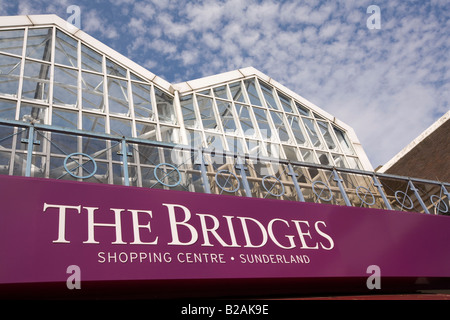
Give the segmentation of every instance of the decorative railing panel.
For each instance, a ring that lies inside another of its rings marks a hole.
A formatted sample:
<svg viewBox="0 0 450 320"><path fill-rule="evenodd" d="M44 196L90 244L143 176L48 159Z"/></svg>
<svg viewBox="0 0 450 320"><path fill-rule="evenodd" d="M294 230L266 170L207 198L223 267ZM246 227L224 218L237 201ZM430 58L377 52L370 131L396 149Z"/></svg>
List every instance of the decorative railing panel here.
<svg viewBox="0 0 450 320"><path fill-rule="evenodd" d="M449 197L450 183L419 179L306 163L270 158L245 156L227 152L223 153L184 145L178 145L134 138L125 137L5 119L0 119L0 174L80 181L87 182L143 187L259 198L309 202L347 206L363 207L441 215L450 215Z"/></svg>

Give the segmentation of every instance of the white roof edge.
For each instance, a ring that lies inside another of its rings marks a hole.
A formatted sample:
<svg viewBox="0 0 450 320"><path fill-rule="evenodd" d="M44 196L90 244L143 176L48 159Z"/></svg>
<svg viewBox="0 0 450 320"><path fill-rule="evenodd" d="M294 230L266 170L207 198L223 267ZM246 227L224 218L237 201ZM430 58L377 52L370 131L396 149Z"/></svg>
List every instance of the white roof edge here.
<svg viewBox="0 0 450 320"><path fill-rule="evenodd" d="M156 84L162 88L172 93L174 90L171 84L128 58L81 30L75 27L75 26L54 14L46 14L44 15L33 15L11 16L0 16L0 28L7 27L55 25L62 30L68 33L106 55L116 62L132 70L141 77Z"/></svg>
<svg viewBox="0 0 450 320"><path fill-rule="evenodd" d="M403 157L417 145L421 142L436 130L443 124L450 119L450 109L442 116L430 126L425 130L417 137L392 158L388 162L378 169L378 172L384 173Z"/></svg>

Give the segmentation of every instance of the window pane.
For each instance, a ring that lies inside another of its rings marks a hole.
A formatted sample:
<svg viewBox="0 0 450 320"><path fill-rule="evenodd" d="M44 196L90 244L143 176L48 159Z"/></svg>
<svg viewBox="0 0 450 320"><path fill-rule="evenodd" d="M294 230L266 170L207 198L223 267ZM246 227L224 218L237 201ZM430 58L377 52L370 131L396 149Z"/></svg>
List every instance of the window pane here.
<svg viewBox="0 0 450 320"><path fill-rule="evenodd" d="M295 161L299 160L297 154L296 148L295 147L291 147L289 146L283 145L283 148L287 159L290 160Z"/></svg>
<svg viewBox="0 0 450 320"><path fill-rule="evenodd" d="M16 102L5 100L0 100L0 118L8 119L13 120L15 119L16 109Z"/></svg>
<svg viewBox="0 0 450 320"><path fill-rule="evenodd" d="M196 118L193 105L193 95L188 95L180 98L180 101L183 118L184 123L186 127L199 128L199 124L196 122Z"/></svg>
<svg viewBox="0 0 450 320"><path fill-rule="evenodd" d="M81 60L82 68L88 70L90 70L98 72L102 72L102 57L100 54L86 46L82 44L81 49Z"/></svg>
<svg viewBox="0 0 450 320"><path fill-rule="evenodd" d="M288 122L293 132L296 141L298 145L304 146L308 143L306 139L303 131L301 128L300 124L299 119L297 116L287 115Z"/></svg>
<svg viewBox="0 0 450 320"><path fill-rule="evenodd" d="M55 63L63 64L68 66L77 67L77 53L78 41L77 41L64 33L56 29L55 52Z"/></svg>
<svg viewBox="0 0 450 320"><path fill-rule="evenodd" d="M278 91L278 95L280 99L281 103L282 106L285 112L288 112L293 113L293 110L291 106L291 101L290 99L279 92Z"/></svg>
<svg viewBox="0 0 450 320"><path fill-rule="evenodd" d="M48 107L46 107L35 105L22 103L20 109L19 121L20 120L29 122L33 121L37 121L36 120L41 123L46 124L48 117L47 118Z"/></svg>
<svg viewBox="0 0 450 320"><path fill-rule="evenodd" d="M197 102L201 119L203 124L204 129L213 129L217 130L218 129L218 125L215 116L212 103L212 99L200 96L197 96Z"/></svg>
<svg viewBox="0 0 450 320"><path fill-rule="evenodd" d="M131 88L132 86L132 93L135 117L142 119L155 120L155 118L151 102L151 94L150 96L151 90L151 86L149 85L140 84L136 83L132 83Z"/></svg>
<svg viewBox="0 0 450 320"><path fill-rule="evenodd" d="M103 88L103 76L98 75L85 72L82 72L82 105L83 109L99 110L104 111Z"/></svg>
<svg viewBox="0 0 450 320"><path fill-rule="evenodd" d="M266 147L266 152L267 150L268 157L279 159L280 157L280 145L276 143L272 143L268 142L269 143L264 143Z"/></svg>
<svg viewBox="0 0 450 320"><path fill-rule="evenodd" d="M87 113L83 113L82 125L82 129L91 132L96 132L105 133L105 116L96 115Z"/></svg>
<svg viewBox="0 0 450 320"><path fill-rule="evenodd" d="M230 151L236 154L241 154L241 155L245 154L245 152L242 140L239 138L231 136L226 136L226 138L228 146L228 151Z"/></svg>
<svg viewBox="0 0 450 320"><path fill-rule="evenodd" d="M303 118L303 121L312 143L314 147L319 148L323 148L322 144L319 138L314 124L312 120L305 118Z"/></svg>
<svg viewBox="0 0 450 320"><path fill-rule="evenodd" d="M319 152L317 153L319 160L319 162L324 165L331 165L331 164L328 154L324 153L319 153Z"/></svg>
<svg viewBox="0 0 450 320"><path fill-rule="evenodd" d="M76 136L56 133L52 132L50 137L51 141L50 150L52 154L56 154L67 155L74 153L78 151L78 147L77 143L78 137ZM64 169L63 163L61 160L60 167L53 166L52 170L56 170L60 173L56 176L60 176L66 173Z"/></svg>
<svg viewBox="0 0 450 320"><path fill-rule="evenodd" d="M137 137L142 139L146 139L150 140L157 141L157 134L156 130L157 130L156 124L136 122L136 127Z"/></svg>
<svg viewBox="0 0 450 320"><path fill-rule="evenodd" d="M73 129L77 129L78 117L78 112L74 111L69 111L56 108L53 108L52 115L52 125L58 126L61 127Z"/></svg>
<svg viewBox="0 0 450 320"><path fill-rule="evenodd" d="M329 131L328 123L324 121L317 121L320 131L326 143L329 150L334 151L337 149L336 145Z"/></svg>
<svg viewBox="0 0 450 320"><path fill-rule="evenodd" d="M236 103L235 106L237 114L237 116L240 121L240 122L244 135L249 136L253 136L255 135L255 131L253 123L251 119L249 107Z"/></svg>
<svg viewBox="0 0 450 320"><path fill-rule="evenodd" d="M272 119L274 123L276 132L278 133L279 138L281 142L290 142L290 138L286 128L286 126L283 119L283 114L278 112L275 112L271 111L270 114L271 112Z"/></svg>
<svg viewBox="0 0 450 320"><path fill-rule="evenodd" d="M258 156L262 156L263 155L262 146L263 143L264 142L251 139L245 139L246 141L247 147L250 155Z"/></svg>
<svg viewBox="0 0 450 320"><path fill-rule="evenodd" d="M161 141L166 142L175 143L179 143L180 141L180 130L177 128L172 127L163 125L160 125L161 135Z"/></svg>
<svg viewBox="0 0 450 320"><path fill-rule="evenodd" d="M350 168L355 169L361 169L361 166L358 159L353 157L347 157L347 160Z"/></svg>
<svg viewBox="0 0 450 320"><path fill-rule="evenodd" d="M199 131L191 130L186 130L188 142L188 145L196 149L197 149L203 146L202 141L201 133Z"/></svg>
<svg viewBox="0 0 450 320"><path fill-rule="evenodd" d="M333 126L333 128L338 140L341 147L345 154L354 154L352 147L347 138L344 132L337 128Z"/></svg>
<svg viewBox="0 0 450 320"><path fill-rule="evenodd" d="M220 117L220 121L221 121L223 125L224 131L230 133L234 133L237 131L237 127L233 115L231 102L228 102L220 100L216 100L216 105L217 103L218 110Z"/></svg>
<svg viewBox="0 0 450 320"><path fill-rule="evenodd" d="M259 95L256 88L254 79L246 79L248 80L244 80L244 85L247 91L250 101L250 103L255 105L262 106L262 104L260 100Z"/></svg>
<svg viewBox="0 0 450 320"><path fill-rule="evenodd" d="M111 114L130 116L128 100L128 90L127 92L128 82L126 81L108 77L108 103L110 115Z"/></svg>
<svg viewBox="0 0 450 320"><path fill-rule="evenodd" d="M167 123L175 124L177 123L174 111L173 101L173 97L160 90L157 88L155 88L155 95L157 107L158 117L159 121Z"/></svg>
<svg viewBox="0 0 450 320"><path fill-rule="evenodd" d="M21 59L7 56L0 54L0 94L5 94L10 95L17 96L18 90L20 71Z"/></svg>
<svg viewBox="0 0 450 320"><path fill-rule="evenodd" d="M343 168L347 167L345 161L344 157L343 155L333 154L332 156L335 163L336 167L341 167Z"/></svg>
<svg viewBox="0 0 450 320"><path fill-rule="evenodd" d="M23 97L31 99L36 99L46 101L48 100L49 80L50 70L50 66L51 65L47 64L28 61L25 64L23 87L22 93Z"/></svg>
<svg viewBox="0 0 450 320"><path fill-rule="evenodd" d="M259 126L262 139L270 139L272 135L271 129L268 120L267 115L265 110L258 108L253 108L253 112L254 112L256 118L256 122Z"/></svg>
<svg viewBox="0 0 450 320"><path fill-rule="evenodd" d="M47 28L43 29L29 29L28 32L27 42L26 57L47 61L51 61L51 48L52 32L52 28Z"/></svg>
<svg viewBox="0 0 450 320"><path fill-rule="evenodd" d="M111 117L110 120L110 133L114 135L129 137L133 136L132 135L131 122L131 120L119 119Z"/></svg>
<svg viewBox="0 0 450 320"><path fill-rule="evenodd" d="M315 159L313 152L310 150L305 149L301 149L301 154L304 161L310 163L317 163L317 161Z"/></svg>
<svg viewBox="0 0 450 320"><path fill-rule="evenodd" d="M215 97L225 99L229 99L227 93L226 87L225 85L223 86L217 87L213 89Z"/></svg>
<svg viewBox="0 0 450 320"><path fill-rule="evenodd" d="M107 58L106 61L106 66L107 74L110 75L127 78L126 77L126 69L125 69L114 62Z"/></svg>
<svg viewBox="0 0 450 320"><path fill-rule="evenodd" d="M295 104L297 108L298 112L299 110L300 115L306 116L310 116L310 114L307 108L303 106L296 102L295 103Z"/></svg>
<svg viewBox="0 0 450 320"><path fill-rule="evenodd" d="M268 86L262 83L260 83L261 89L266 102L268 108L278 110L278 108L275 99L274 100L272 89Z"/></svg>
<svg viewBox="0 0 450 320"><path fill-rule="evenodd" d="M231 93L232 100L239 102L241 102L246 103L244 95L242 90L242 86L240 81L238 82L237 82L229 84L229 86Z"/></svg>
<svg viewBox="0 0 450 320"><path fill-rule="evenodd" d="M87 137L83 137L82 140L82 144L81 149L83 153L90 155L95 159L106 159L107 157L107 153L106 151L110 149L106 146L112 142L106 140Z"/></svg>
<svg viewBox="0 0 450 320"><path fill-rule="evenodd" d="M54 71L54 78L53 101L54 104L77 106L78 91L77 86L78 75L78 71L66 68L55 66Z"/></svg>
<svg viewBox="0 0 450 320"><path fill-rule="evenodd" d="M17 30L6 30L0 31L0 51L1 51L18 55L22 55L23 45L24 29L19 29Z"/></svg>
<svg viewBox="0 0 450 320"><path fill-rule="evenodd" d="M223 140L221 135L217 135L210 133L205 133L206 141L206 148L211 149L209 150L214 150L218 152L223 152L224 149Z"/></svg>

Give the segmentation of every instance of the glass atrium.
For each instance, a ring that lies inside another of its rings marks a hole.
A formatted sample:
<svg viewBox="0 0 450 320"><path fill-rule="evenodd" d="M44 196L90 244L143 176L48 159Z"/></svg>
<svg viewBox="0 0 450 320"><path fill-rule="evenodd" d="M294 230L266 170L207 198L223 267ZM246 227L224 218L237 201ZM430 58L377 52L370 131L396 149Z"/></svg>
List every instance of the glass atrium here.
<svg viewBox="0 0 450 320"><path fill-rule="evenodd" d="M439 182L378 174L374 172L352 129L284 87L252 68L178 84L170 84L148 72L80 31L72 32L61 19L55 16L39 17L47 22L18 25L0 20L0 174L174 190L343 205L440 214L447 214L450 185Z"/></svg>

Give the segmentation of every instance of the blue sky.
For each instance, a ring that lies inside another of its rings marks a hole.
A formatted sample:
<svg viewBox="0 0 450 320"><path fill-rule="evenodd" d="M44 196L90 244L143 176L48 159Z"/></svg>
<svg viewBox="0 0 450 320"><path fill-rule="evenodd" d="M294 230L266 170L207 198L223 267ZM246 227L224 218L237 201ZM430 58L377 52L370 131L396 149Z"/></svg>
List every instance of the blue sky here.
<svg viewBox="0 0 450 320"><path fill-rule="evenodd" d="M240 0L206 1L121 0L101 1L45 0L41 1L19 0L13 2L0 0L0 15L39 14L54 13L67 20L70 15L65 11L69 5L78 5L81 10L81 29L166 80L175 83L245 67L253 66L353 127L356 132L374 167L386 162L441 116L450 109L450 2L446 0L424 1L299 1ZM365 11L371 4L380 7L381 29L369 30L366 23L371 14Z"/></svg>

